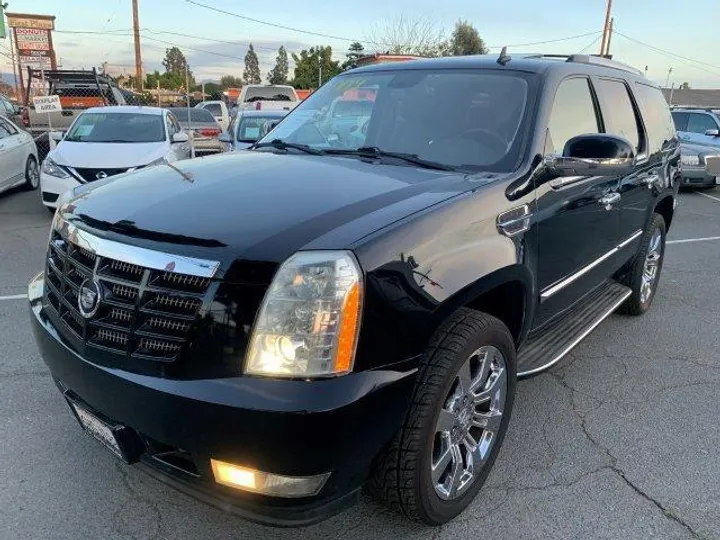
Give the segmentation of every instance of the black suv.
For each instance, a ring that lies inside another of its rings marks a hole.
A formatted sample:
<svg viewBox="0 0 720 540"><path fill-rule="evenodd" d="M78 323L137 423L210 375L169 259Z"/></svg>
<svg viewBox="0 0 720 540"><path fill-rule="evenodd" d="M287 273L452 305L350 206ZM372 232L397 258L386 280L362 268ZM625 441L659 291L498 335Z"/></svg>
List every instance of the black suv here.
<svg viewBox="0 0 720 540"><path fill-rule="evenodd" d="M651 306L662 267L666 233L672 222L679 179L679 147L669 110L659 88L625 65L590 56L511 58L505 56L418 60L360 68L335 77L292 112L251 150L152 168L83 186L55 213L44 272L29 284L32 325L45 362L82 426L126 462L136 462L177 487L248 518L276 525L301 525L321 520L356 500L362 487L414 520L438 525L458 515L477 495L497 455L510 420L517 380L550 368L616 309L638 316ZM362 101L338 109L337 101Z"/></svg>

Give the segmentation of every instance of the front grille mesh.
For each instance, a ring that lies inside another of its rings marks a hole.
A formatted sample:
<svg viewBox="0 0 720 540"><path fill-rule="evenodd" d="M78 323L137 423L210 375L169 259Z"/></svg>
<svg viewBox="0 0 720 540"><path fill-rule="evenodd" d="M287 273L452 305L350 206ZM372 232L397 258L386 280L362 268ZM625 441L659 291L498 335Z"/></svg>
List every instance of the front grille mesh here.
<svg viewBox="0 0 720 540"><path fill-rule="evenodd" d="M93 252L65 240L57 231L53 231L49 248L46 267L46 305L59 317L60 331L79 339L88 347L141 359L169 362L178 359L191 337L193 323L198 319L211 279L196 276L157 270L97 255ZM84 281L95 279L102 290L100 307L90 320L83 317L78 310L78 293Z"/></svg>

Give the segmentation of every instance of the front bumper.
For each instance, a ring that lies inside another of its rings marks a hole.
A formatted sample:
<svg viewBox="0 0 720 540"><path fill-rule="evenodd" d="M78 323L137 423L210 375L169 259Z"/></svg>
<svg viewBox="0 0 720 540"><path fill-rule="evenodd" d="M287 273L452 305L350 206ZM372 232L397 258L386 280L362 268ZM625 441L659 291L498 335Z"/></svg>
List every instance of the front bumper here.
<svg viewBox="0 0 720 540"><path fill-rule="evenodd" d="M376 457L392 439L402 422L415 379L415 371L369 371L314 382L264 379L247 377L197 380L172 380L146 376L93 364L76 354L58 333L44 312L42 301L43 279L39 276L30 285L29 293L32 327L42 355L61 391L104 417L125 426L137 436L141 466L173 486L204 501L248 519L275 526L300 526L320 521L344 509L355 501ZM294 476L308 476L330 472L330 478L317 496L292 499L271 497L235 490L215 483L210 469L210 457L272 473ZM168 452L179 452L185 461L159 459Z"/></svg>
<svg viewBox="0 0 720 540"><path fill-rule="evenodd" d="M60 178L46 174L41 172L40 179L40 187L42 195L43 204L50 208L56 208L58 197L67 191L81 185L77 180L71 177L65 178Z"/></svg>
<svg viewBox="0 0 720 540"><path fill-rule="evenodd" d="M708 187L718 185L720 185L720 177L716 177L709 175L704 167L695 167L683 166L682 171L682 187L691 187L695 186L702 187Z"/></svg>

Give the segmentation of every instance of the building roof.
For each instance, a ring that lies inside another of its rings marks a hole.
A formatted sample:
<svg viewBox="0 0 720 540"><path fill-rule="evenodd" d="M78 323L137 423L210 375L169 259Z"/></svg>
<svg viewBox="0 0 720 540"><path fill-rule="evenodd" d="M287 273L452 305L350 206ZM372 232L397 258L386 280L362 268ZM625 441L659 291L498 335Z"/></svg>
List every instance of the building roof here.
<svg viewBox="0 0 720 540"><path fill-rule="evenodd" d="M665 88L663 92L669 104L675 106L711 108L720 108L720 89L689 89L685 90L677 89L672 90ZM672 101L669 99L672 93Z"/></svg>

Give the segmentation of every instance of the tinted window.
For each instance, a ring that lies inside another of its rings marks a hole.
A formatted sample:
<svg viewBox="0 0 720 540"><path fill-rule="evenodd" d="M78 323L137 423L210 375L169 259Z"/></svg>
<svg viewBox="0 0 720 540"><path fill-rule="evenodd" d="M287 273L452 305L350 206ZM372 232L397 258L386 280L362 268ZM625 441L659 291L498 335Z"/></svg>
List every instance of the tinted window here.
<svg viewBox="0 0 720 540"><path fill-rule="evenodd" d="M385 151L414 154L423 159L472 170L510 171L517 166L524 139L522 132L529 115L527 103L531 99L530 84L535 81L532 76L515 72L500 73L489 70L408 70L387 68L387 71L341 75L331 80L299 105L272 131L272 137L321 149L354 150L360 147L373 146ZM373 104L352 104L351 109L366 116L333 116L331 112L334 104L350 90L361 88L373 90L375 98Z"/></svg>
<svg viewBox="0 0 720 540"><path fill-rule="evenodd" d="M162 115L123 113L85 113L74 123L64 140L72 142L105 143L140 143L159 142L165 140L165 133Z"/></svg>
<svg viewBox="0 0 720 540"><path fill-rule="evenodd" d="M548 127L548 138L545 149L556 155L561 155L568 140L578 135L590 133L598 133L599 130L595 108L589 85L589 81L584 78L574 78L563 81L557 90Z"/></svg>
<svg viewBox="0 0 720 540"><path fill-rule="evenodd" d="M691 113L689 115L687 131L694 133L704 134L708 130L717 130L718 127L714 119L709 114Z"/></svg>
<svg viewBox="0 0 720 540"><path fill-rule="evenodd" d="M205 123L203 122L215 123L215 119L209 111L204 109L188 108L173 108L170 109L175 117L181 124L186 124L188 121L188 117L190 122L194 122Z"/></svg>
<svg viewBox="0 0 720 540"><path fill-rule="evenodd" d="M209 104L205 104L202 108L210 112L212 115L217 116L221 116L222 114L222 109L220 104L216 103L211 103Z"/></svg>
<svg viewBox="0 0 720 540"><path fill-rule="evenodd" d="M670 112L668 104L659 88L640 83L636 83L635 88L635 94L638 99L642 113L650 147L648 152L653 153L661 149L665 142L672 140L676 137L676 130Z"/></svg>
<svg viewBox="0 0 720 540"><path fill-rule="evenodd" d="M282 119L277 116L243 116L240 120L237 133L237 140L240 142L256 142L261 135L262 129L266 122L276 122Z"/></svg>
<svg viewBox="0 0 720 540"><path fill-rule="evenodd" d="M672 117L675 127L677 131L687 131L687 127L689 118L689 114L680 112L673 112Z"/></svg>
<svg viewBox="0 0 720 540"><path fill-rule="evenodd" d="M628 139L636 150L640 150L641 130L638 125L634 107L625 84L621 81L601 79L597 83L597 90L601 94L604 106L602 111L606 132L615 135Z"/></svg>

